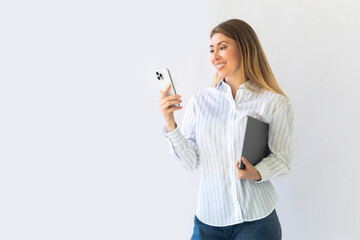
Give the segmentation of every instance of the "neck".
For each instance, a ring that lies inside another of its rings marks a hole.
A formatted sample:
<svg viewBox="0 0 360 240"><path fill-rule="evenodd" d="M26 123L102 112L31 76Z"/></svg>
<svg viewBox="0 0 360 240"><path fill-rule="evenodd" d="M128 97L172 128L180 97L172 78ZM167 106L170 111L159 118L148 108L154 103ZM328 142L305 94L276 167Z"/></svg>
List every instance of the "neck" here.
<svg viewBox="0 0 360 240"><path fill-rule="evenodd" d="M240 85L244 83L245 82L244 80L236 81L230 80L232 79L225 78L224 81L230 86L233 98L234 99L236 98L236 94L238 89L239 89Z"/></svg>

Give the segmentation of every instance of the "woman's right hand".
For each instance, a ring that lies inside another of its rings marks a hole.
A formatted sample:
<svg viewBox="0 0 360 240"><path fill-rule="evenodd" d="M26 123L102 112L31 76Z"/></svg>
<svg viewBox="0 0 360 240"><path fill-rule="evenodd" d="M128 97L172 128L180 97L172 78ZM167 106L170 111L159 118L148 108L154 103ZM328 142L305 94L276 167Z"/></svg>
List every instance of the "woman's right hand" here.
<svg viewBox="0 0 360 240"><path fill-rule="evenodd" d="M176 127L176 125L174 117L174 111L182 109L182 106L176 107L169 107L170 105L180 103L182 102L181 97L180 95L166 96L167 93L170 88L171 85L169 83L168 87L165 88L164 92L160 91L161 95L159 101L159 105L160 109L164 116L168 131L173 131Z"/></svg>

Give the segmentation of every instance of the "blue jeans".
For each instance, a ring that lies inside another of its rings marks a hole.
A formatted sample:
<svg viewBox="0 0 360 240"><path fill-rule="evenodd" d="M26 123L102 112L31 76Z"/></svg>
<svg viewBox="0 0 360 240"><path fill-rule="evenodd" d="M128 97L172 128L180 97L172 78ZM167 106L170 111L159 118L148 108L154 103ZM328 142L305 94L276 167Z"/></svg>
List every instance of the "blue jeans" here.
<svg viewBox="0 0 360 240"><path fill-rule="evenodd" d="M255 221L245 222L233 225L222 227L212 226L205 224L198 219L195 214L194 222L194 226L193 233L191 240L281 240L282 236L281 227L278 217L274 209L271 214L264 218Z"/></svg>

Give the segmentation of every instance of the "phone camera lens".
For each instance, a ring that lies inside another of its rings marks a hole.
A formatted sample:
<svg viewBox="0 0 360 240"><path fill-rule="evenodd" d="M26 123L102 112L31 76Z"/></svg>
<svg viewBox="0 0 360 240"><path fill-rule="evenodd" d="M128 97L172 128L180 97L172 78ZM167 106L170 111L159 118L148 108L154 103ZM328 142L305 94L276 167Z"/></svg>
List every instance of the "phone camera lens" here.
<svg viewBox="0 0 360 240"><path fill-rule="evenodd" d="M160 77L162 77L162 74L160 72Z"/></svg>
<svg viewBox="0 0 360 240"><path fill-rule="evenodd" d="M157 77L159 81L160 79L159 75L158 77Z"/></svg>
<svg viewBox="0 0 360 240"><path fill-rule="evenodd" d="M160 75L158 74L160 73L156 72L157 75Z"/></svg>

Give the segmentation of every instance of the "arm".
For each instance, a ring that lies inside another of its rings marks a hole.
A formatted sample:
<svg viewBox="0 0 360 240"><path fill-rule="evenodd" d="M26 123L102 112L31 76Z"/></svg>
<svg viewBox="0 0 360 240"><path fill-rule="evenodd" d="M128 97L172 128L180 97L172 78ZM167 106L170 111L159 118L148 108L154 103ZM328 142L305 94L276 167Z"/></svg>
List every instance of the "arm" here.
<svg viewBox="0 0 360 240"><path fill-rule="evenodd" d="M269 136L269 141L268 143L271 154L265 158L259 163L255 167L260 174L262 179L255 182L263 182L268 180L272 178L278 177L289 173L290 169L290 164L293 152L293 147L292 140L294 119L293 116L293 109L291 104L288 101L283 110L278 114L270 121Z"/></svg>
<svg viewBox="0 0 360 240"><path fill-rule="evenodd" d="M200 164L198 148L196 143L195 126L196 128L195 115L195 108L194 103L195 99L193 95L190 99L184 114L182 126L182 130L179 129L176 124L174 130L168 131L166 124L163 128L163 133L165 137L169 140L170 146L170 151L171 155L175 158L182 167L187 170L194 170L198 168Z"/></svg>

